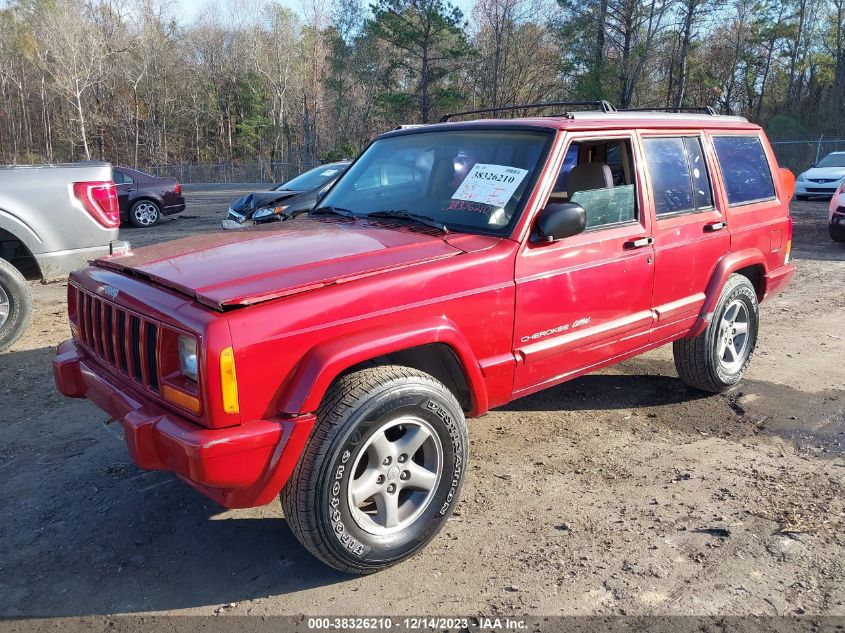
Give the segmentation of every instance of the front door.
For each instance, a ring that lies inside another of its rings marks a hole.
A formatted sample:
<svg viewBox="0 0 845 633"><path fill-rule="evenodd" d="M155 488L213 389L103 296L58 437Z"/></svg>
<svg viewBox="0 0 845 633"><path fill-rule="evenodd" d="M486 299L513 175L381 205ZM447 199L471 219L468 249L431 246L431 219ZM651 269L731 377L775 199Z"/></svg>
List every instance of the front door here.
<svg viewBox="0 0 845 633"><path fill-rule="evenodd" d="M562 168L549 202L570 201L582 205L587 212L587 228L584 233L552 243L529 241L522 247L516 262L515 354L518 360L514 387L515 395L522 395L548 386L645 345L653 319L650 307L654 272L652 239L648 214L644 213L639 152L632 136L623 134L607 136L586 133L569 135L564 155L558 158Z"/></svg>
<svg viewBox="0 0 845 633"><path fill-rule="evenodd" d="M674 134L670 136L644 134L642 140L655 214L653 229L655 256L655 282L653 304L656 320L651 342L669 339L689 330L699 314L705 300L705 291L716 265L730 249L730 234L724 211L715 200L711 184L705 140L698 134Z"/></svg>

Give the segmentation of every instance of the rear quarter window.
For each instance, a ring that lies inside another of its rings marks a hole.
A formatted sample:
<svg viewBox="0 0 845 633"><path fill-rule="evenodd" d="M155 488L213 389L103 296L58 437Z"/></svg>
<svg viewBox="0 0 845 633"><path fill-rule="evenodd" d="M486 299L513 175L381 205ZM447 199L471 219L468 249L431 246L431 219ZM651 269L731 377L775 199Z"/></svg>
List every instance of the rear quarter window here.
<svg viewBox="0 0 845 633"><path fill-rule="evenodd" d="M720 164L729 204L732 206L775 198L775 191L770 167L759 136L714 136L713 140L718 160Z"/></svg>

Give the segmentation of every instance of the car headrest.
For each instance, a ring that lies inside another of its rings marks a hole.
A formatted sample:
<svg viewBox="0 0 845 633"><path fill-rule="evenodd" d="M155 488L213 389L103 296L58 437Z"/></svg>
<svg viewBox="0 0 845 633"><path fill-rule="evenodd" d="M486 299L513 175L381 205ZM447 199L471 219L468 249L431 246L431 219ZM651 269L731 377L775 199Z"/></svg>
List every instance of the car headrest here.
<svg viewBox="0 0 845 633"><path fill-rule="evenodd" d="M607 164L598 162L593 162L589 163L583 163L575 165L570 171L567 184L567 192L570 198L575 192L607 188L613 188L613 178L611 170Z"/></svg>

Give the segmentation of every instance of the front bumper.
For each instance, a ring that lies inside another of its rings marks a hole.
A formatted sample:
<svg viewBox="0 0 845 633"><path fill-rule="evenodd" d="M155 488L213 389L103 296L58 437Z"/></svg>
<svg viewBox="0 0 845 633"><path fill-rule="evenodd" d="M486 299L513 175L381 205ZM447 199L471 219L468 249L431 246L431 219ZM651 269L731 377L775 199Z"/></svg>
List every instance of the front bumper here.
<svg viewBox="0 0 845 633"><path fill-rule="evenodd" d="M828 183L816 183L809 181L796 181L795 190L795 195L818 196L833 196L840 183L840 180Z"/></svg>
<svg viewBox="0 0 845 633"><path fill-rule="evenodd" d="M315 420L313 414L295 418L262 420L223 429L205 429L116 383L70 339L59 345L53 363L54 377L59 390L64 396L89 399L121 424L130 456L137 465L146 469L172 471L189 484L221 505L230 508L252 507L269 503L278 495L295 467Z"/></svg>

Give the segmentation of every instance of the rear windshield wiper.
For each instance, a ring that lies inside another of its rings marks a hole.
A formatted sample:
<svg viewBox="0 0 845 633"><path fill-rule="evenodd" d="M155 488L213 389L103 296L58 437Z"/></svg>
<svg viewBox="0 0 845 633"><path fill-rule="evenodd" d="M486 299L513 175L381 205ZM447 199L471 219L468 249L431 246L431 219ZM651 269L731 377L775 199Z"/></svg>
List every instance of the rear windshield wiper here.
<svg viewBox="0 0 845 633"><path fill-rule="evenodd" d="M383 210L366 214L366 217L379 218L387 218L413 221L426 226L437 229L445 233L449 232L445 224L434 219L428 216L414 213L403 210Z"/></svg>
<svg viewBox="0 0 845 633"><path fill-rule="evenodd" d="M358 217L353 211L344 208L332 206L323 206L310 210L309 215L339 215L345 217L349 217L353 218Z"/></svg>

